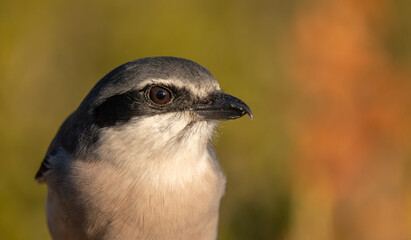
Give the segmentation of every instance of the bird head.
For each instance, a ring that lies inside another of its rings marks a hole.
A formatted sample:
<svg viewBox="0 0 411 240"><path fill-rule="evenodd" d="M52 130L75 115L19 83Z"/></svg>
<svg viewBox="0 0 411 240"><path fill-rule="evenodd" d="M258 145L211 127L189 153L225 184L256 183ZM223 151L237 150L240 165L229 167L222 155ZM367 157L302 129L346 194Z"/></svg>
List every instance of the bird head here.
<svg viewBox="0 0 411 240"><path fill-rule="evenodd" d="M251 110L243 101L221 91L218 83L208 70L195 62L186 59L171 57L152 57L140 59L126 63L113 70L97 83L74 114L82 124L77 132L80 132L78 147L78 152L88 151L85 146L93 146L93 150L97 150L99 156L115 156L121 154L124 160L124 155L147 154L146 158L155 158L154 154L161 156L171 155L177 149L183 148L199 152L199 149L206 149L218 121L235 119L247 114L252 118Z"/></svg>

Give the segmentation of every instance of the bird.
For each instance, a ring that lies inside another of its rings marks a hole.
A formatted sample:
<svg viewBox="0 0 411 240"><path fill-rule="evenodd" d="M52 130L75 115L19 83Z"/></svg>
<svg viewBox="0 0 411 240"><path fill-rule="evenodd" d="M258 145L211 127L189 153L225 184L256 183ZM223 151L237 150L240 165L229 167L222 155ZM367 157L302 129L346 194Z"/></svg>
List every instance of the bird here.
<svg viewBox="0 0 411 240"><path fill-rule="evenodd" d="M213 138L219 121L237 119L247 114L253 118L250 108L241 100L222 91L217 81L206 68L191 60L174 57L147 57L128 62L114 69L97 82L75 111L69 115L60 127L50 145L35 177L36 182L47 184L46 211L47 223L51 237L55 239L186 239L206 240L217 238L220 201L225 192L226 178L219 164L213 144Z"/></svg>

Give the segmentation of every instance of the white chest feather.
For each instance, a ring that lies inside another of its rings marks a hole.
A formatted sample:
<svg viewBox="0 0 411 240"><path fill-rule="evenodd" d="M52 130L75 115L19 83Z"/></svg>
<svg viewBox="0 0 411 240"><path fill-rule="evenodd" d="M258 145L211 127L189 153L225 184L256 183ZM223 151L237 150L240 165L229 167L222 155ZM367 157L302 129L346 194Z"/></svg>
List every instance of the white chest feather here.
<svg viewBox="0 0 411 240"><path fill-rule="evenodd" d="M132 124L111 129L107 129L102 136L100 148L96 150L101 159L92 162L76 161L72 168L73 175L72 180L78 194L76 198L83 212L78 214L81 222L86 225L85 230L89 236L97 236L104 227L104 236L110 239L133 236L143 239L215 239L218 219L218 211L220 199L224 193L225 180L209 142L214 126L206 122L195 122L189 113L174 113L149 117ZM161 125L166 122L172 122L175 124Z"/></svg>

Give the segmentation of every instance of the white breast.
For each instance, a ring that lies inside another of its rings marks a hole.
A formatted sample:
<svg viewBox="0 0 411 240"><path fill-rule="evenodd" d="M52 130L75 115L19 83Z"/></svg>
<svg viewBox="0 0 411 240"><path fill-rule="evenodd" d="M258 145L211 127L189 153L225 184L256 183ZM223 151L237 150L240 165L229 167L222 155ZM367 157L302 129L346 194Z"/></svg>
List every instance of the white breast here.
<svg viewBox="0 0 411 240"><path fill-rule="evenodd" d="M93 161L75 161L71 168L70 184L76 189L77 196L69 201L77 201L78 208L71 209L69 215L79 218L83 225L87 236L99 236L104 228L103 236L109 239L128 239L132 238L145 239L215 239L218 219L218 210L221 197L224 193L225 180L209 142L215 124L206 122L193 122L193 117L188 113L170 113L137 120L132 124L116 128L106 129L101 136L99 149L95 150L100 159ZM161 124L167 122L176 124Z"/></svg>

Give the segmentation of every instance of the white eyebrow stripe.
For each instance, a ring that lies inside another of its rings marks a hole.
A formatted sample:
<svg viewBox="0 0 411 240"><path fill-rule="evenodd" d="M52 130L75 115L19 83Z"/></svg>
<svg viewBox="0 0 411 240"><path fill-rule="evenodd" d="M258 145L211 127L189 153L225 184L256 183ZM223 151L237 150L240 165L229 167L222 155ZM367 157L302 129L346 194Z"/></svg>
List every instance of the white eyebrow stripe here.
<svg viewBox="0 0 411 240"><path fill-rule="evenodd" d="M210 93L221 90L217 82L214 83L216 84L209 84L197 85L189 84L185 83L179 79L148 79L138 84L137 88L141 89L147 86L148 85L155 85L174 86L178 88L183 88L188 90L194 95L200 98L203 98L209 95Z"/></svg>

